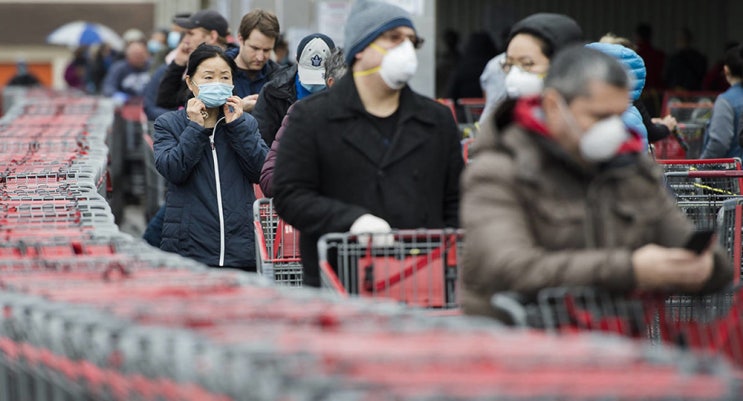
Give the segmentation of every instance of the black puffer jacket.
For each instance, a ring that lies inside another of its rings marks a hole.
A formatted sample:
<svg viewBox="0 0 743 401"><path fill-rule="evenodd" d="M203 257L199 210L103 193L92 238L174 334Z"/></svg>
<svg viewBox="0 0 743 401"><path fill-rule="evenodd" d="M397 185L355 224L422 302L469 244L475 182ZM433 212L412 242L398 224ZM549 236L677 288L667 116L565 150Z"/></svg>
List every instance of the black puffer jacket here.
<svg viewBox="0 0 743 401"><path fill-rule="evenodd" d="M256 104L252 113L258 122L261 135L268 146L270 147L281 125L283 119L289 108L297 99L295 79L297 72L297 65L292 65L281 70L274 74L274 78L263 86Z"/></svg>

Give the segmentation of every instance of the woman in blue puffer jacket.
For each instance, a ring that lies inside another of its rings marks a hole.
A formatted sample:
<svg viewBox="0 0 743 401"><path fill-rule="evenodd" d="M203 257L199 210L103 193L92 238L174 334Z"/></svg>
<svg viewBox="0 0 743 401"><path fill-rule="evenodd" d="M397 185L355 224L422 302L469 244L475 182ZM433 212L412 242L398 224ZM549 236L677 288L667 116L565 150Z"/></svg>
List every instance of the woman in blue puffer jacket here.
<svg viewBox="0 0 743 401"><path fill-rule="evenodd" d="M630 106L621 117L627 127L634 131L642 136L645 150L647 151L648 147L648 132L640 112L632 103L637 100L640 96L644 87L646 75L646 68L643 60L634 50L618 44L604 43L595 42L585 46L595 49L612 56L618 60L630 71L634 78L634 86L630 93Z"/></svg>

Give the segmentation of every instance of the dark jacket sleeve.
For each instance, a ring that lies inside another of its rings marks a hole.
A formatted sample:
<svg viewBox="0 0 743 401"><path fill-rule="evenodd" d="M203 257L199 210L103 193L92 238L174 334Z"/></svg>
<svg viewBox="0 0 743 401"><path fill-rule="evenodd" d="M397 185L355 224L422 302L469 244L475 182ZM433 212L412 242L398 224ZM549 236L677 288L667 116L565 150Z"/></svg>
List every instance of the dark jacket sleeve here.
<svg viewBox="0 0 743 401"><path fill-rule="evenodd" d="M158 107L156 103L157 99L159 85L166 71L167 67L166 65L162 65L154 72L150 80L144 90L143 97L143 108L149 122L156 120L156 118L171 110L162 107Z"/></svg>
<svg viewBox="0 0 743 401"><path fill-rule="evenodd" d="M447 137L449 149L449 156L444 199L444 221L447 227L459 227L460 182L460 178L464 167L464 162L461 143L459 139L459 131L455 122L450 112L446 110L442 112L444 117L443 130L448 133Z"/></svg>
<svg viewBox="0 0 743 401"><path fill-rule="evenodd" d="M260 136L258 129L257 123L253 117L248 113L244 113L242 117L226 125L226 129L227 135L230 145L235 151L238 156L240 168L245 176L253 183L258 183L268 148Z"/></svg>
<svg viewBox="0 0 743 401"><path fill-rule="evenodd" d="M260 185L262 191L266 197L273 197L272 183L273 179L273 175L276 157L279 150L281 137L283 136L289 121L289 116L293 109L293 104L287 112L282 121L282 125L277 132L273 142L267 155L261 172Z"/></svg>
<svg viewBox="0 0 743 401"><path fill-rule="evenodd" d="M257 120L261 135L268 146L271 146L282 120L283 116L278 114L277 107L274 106L275 100L270 91L266 91L266 85L261 90L259 96L252 113L253 117Z"/></svg>
<svg viewBox="0 0 743 401"><path fill-rule="evenodd" d="M724 98L718 97L714 104L711 118L709 122L709 126L705 135L705 146L700 157L701 159L714 158L723 158L727 156L735 140L734 138L737 133L735 130L735 111L731 104Z"/></svg>
<svg viewBox="0 0 743 401"><path fill-rule="evenodd" d="M652 118L643 103L638 99L633 102L633 104L638 110L642 116L643 123L647 129L648 135L648 142L652 143L663 139L670 135L670 131L665 125L661 124L656 124L652 122Z"/></svg>
<svg viewBox="0 0 743 401"><path fill-rule="evenodd" d="M165 179L174 184L180 184L186 181L194 168L203 156L205 149L209 147L209 134L211 130L207 129L192 121L188 121L187 125L182 129L175 121L178 117L177 113L185 113L185 111L173 111L160 116L155 122L153 143L156 169Z"/></svg>
<svg viewBox="0 0 743 401"><path fill-rule="evenodd" d="M274 203L279 214L285 221L302 232L312 235L318 235L330 232L346 232L357 218L370 212L364 208L321 195L321 171L317 160L320 156L319 151L319 143L322 139L322 116L308 106L315 106L315 102L300 102L295 104L282 138L282 142L277 155L273 179Z"/></svg>
<svg viewBox="0 0 743 401"><path fill-rule="evenodd" d="M175 62L171 62L168 66L158 89L156 105L159 107L171 110L175 110L184 105L185 101L182 97L183 82L182 78L187 66L178 66Z"/></svg>
<svg viewBox="0 0 743 401"><path fill-rule="evenodd" d="M126 64L121 62L114 63L106 74L103 80L101 94L108 97L113 96L119 90L119 86L121 77L125 72Z"/></svg>

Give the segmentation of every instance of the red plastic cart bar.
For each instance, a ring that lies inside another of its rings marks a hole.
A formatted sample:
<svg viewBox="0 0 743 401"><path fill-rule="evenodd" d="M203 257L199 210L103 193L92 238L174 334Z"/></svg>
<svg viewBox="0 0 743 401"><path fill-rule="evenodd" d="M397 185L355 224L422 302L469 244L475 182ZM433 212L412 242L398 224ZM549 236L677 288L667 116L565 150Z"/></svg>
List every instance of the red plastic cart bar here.
<svg viewBox="0 0 743 401"><path fill-rule="evenodd" d="M741 166L741 160L737 158L720 158L716 159L664 159L656 160L657 163L661 165L675 164L682 165L688 165L693 166L698 165L721 164L731 164L735 166L737 170L743 169Z"/></svg>

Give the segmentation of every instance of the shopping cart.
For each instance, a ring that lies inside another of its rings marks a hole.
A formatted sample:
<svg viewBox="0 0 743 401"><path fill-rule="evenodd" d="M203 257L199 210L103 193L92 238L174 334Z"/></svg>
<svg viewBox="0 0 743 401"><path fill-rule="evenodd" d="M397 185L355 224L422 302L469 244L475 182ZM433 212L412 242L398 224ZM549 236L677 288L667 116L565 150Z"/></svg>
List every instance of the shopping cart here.
<svg viewBox="0 0 743 401"><path fill-rule="evenodd" d="M465 118L465 124L473 124L478 121L485 107L485 103L486 103L484 98L461 98L456 101L457 105L463 109Z"/></svg>
<svg viewBox="0 0 743 401"><path fill-rule="evenodd" d="M743 186L743 170L689 170L687 171L670 171L665 173L666 184L673 192L678 206L695 225L699 229L716 229L719 225L718 221L719 213L724 201L728 199L740 197Z"/></svg>
<svg viewBox="0 0 743 401"><path fill-rule="evenodd" d="M715 294L695 296L689 295L637 294L615 294L591 287L560 287L543 289L538 295L536 302L523 304L515 294L499 293L494 296L491 303L518 325L543 329L552 334L564 335L587 331L596 331L680 347L702 353L723 355L737 365L743 379L743 287L737 286Z"/></svg>
<svg viewBox="0 0 743 401"><path fill-rule="evenodd" d="M678 122L677 131L670 136L654 144L654 154L657 159L680 159L687 158L691 159L698 158L701 154L706 125L709 120L717 93L713 92L665 92L661 116L672 115Z"/></svg>
<svg viewBox="0 0 743 401"><path fill-rule="evenodd" d="M735 269L736 274L735 278L736 282L740 282L740 277L743 273L742 247L743 217L743 198L733 198L724 201L720 211L721 219L720 217L721 224L718 229L718 233L720 246L725 249Z"/></svg>
<svg viewBox="0 0 743 401"><path fill-rule="evenodd" d="M670 159L656 160L657 163L663 168L664 172L682 172L702 170L714 170L718 171L743 170L740 158L723 158L721 159Z"/></svg>
<svg viewBox="0 0 743 401"><path fill-rule="evenodd" d="M348 233L333 233L322 236L318 242L319 261L323 286L328 287L344 296L350 294L366 297L393 299L415 307L452 309L457 307L455 296L459 261L457 256L463 239L463 231L453 229L437 230L422 229L393 231L394 245L387 247L373 247L371 241L361 244L356 235Z"/></svg>
<svg viewBox="0 0 743 401"><path fill-rule="evenodd" d="M273 207L273 200L269 198L262 198L255 201L253 207L258 272L279 285L298 287L302 287L302 267L299 249L299 232L280 218Z"/></svg>
<svg viewBox="0 0 743 401"><path fill-rule="evenodd" d="M470 138L463 139L461 142L463 159L466 165L470 162L471 158L471 149L475 142L475 138L470 137Z"/></svg>

